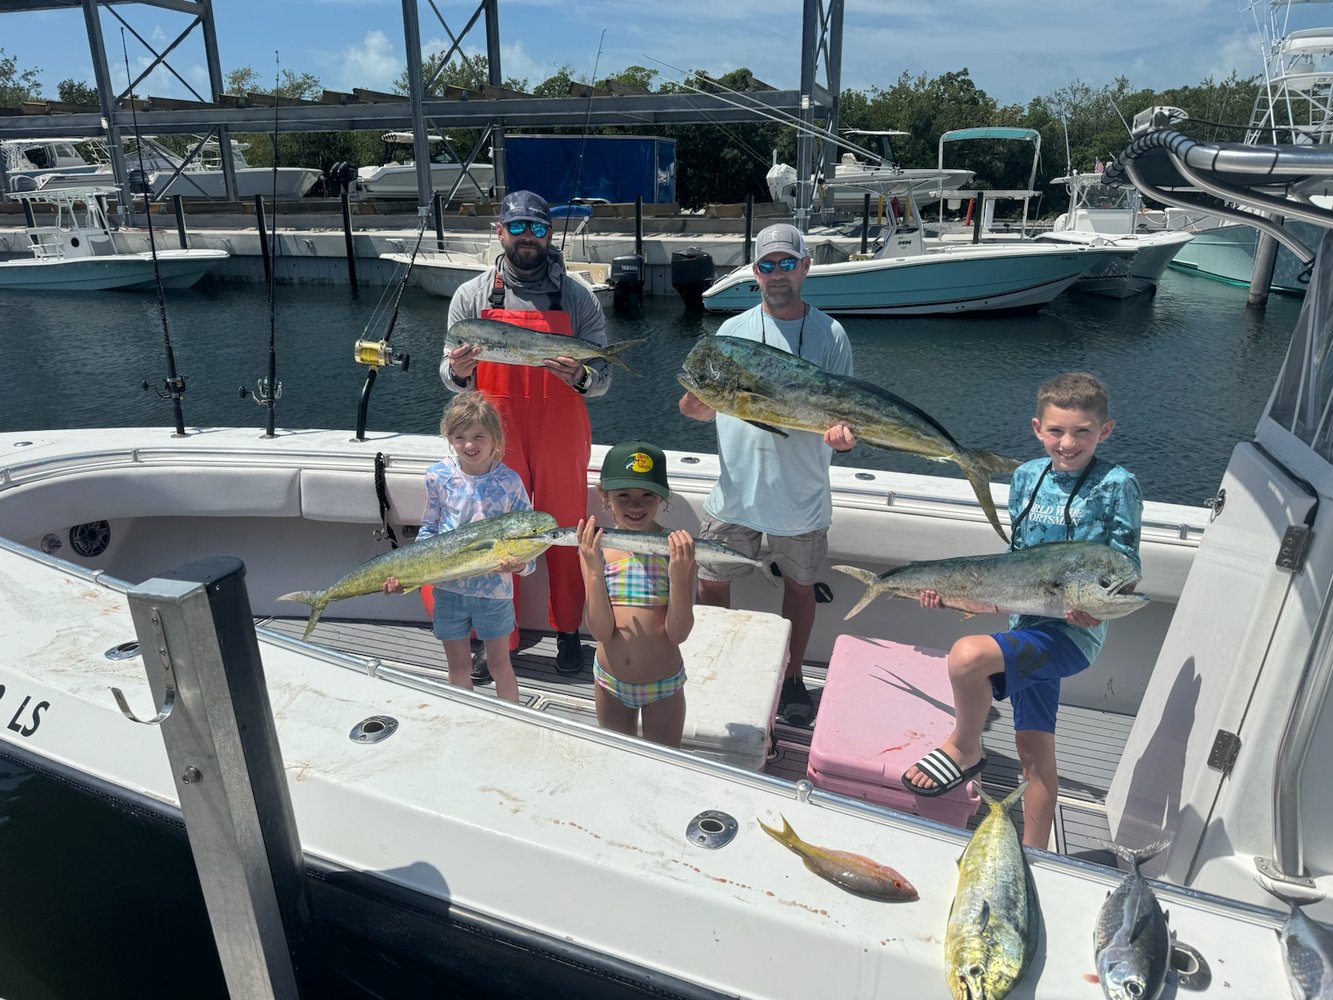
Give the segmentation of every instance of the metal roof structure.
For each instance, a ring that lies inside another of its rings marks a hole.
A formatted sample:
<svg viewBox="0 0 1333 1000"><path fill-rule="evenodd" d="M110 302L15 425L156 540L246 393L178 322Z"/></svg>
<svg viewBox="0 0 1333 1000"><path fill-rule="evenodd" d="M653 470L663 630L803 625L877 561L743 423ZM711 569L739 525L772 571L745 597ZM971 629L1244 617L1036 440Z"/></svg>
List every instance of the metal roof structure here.
<svg viewBox="0 0 1333 1000"><path fill-rule="evenodd" d="M235 197L234 168L228 132L299 132L362 129L411 129L415 134L420 205L432 201L427 133L450 128L484 128L492 143L497 191L504 187L504 129L788 121L797 129L798 221L804 227L812 197L816 158L830 166L837 156L834 146L813 124L819 119L830 133L837 133L844 0L802 0L801 79L799 90L758 90L741 93L703 87L676 94L633 94L576 85L577 96L541 98L504 90L497 0L479 0L459 32L452 29L432 0L425 3L453 43L441 61L441 68L453 58L465 59L462 41L475 31L484 32L489 83L480 93L449 88L442 98L426 93L434 81L424 80L418 0L402 0L402 23L411 91L407 96L358 90L348 94L326 91L320 101L279 98L255 93L240 99L224 94L212 0L0 0L0 13L79 9L83 14L101 109L97 112L30 107L20 114L0 112L0 140L54 137L104 137L112 153L115 177L128 196L127 169L120 139L136 130L153 134L202 134L218 143L229 199ZM115 19L155 57L122 92L114 88L103 30L104 13ZM177 11L192 17L187 26L160 51L135 30L116 8L149 7ZM201 94L170 66L169 55L198 28L202 35L211 93ZM129 97L148 75L160 67L174 75L197 100ZM0 165L0 188L8 186Z"/></svg>

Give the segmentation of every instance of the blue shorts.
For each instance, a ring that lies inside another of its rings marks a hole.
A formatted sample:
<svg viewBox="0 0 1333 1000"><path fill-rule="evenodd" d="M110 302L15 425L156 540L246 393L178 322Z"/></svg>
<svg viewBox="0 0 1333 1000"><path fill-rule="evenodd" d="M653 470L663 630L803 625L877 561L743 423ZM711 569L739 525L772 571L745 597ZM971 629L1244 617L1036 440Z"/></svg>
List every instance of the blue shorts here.
<svg viewBox="0 0 1333 1000"><path fill-rule="evenodd" d="M1036 627L991 634L1001 649L1005 665L1004 675L992 675L990 679L994 697L998 700L1008 697L1012 704L1015 731L1037 731L1054 733L1059 701L1061 679L1078 673L1087 668L1089 661L1072 639L1060 631Z"/></svg>
<svg viewBox="0 0 1333 1000"><path fill-rule="evenodd" d="M436 587L434 591L433 632L442 642L468 638L474 630L481 641L509 635L515 628L515 613L512 599L463 595Z"/></svg>

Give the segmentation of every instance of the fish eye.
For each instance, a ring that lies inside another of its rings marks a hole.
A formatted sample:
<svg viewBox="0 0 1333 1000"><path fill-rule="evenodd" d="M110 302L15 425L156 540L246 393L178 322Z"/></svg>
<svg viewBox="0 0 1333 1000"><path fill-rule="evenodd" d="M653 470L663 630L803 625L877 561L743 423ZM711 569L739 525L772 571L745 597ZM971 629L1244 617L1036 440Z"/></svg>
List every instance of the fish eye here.
<svg viewBox="0 0 1333 1000"><path fill-rule="evenodd" d="M1109 588L1112 586L1113 582L1109 576L1104 575L1098 578L1098 584L1103 588Z"/></svg>
<svg viewBox="0 0 1333 1000"><path fill-rule="evenodd" d="M1136 978L1125 981L1123 985L1127 996L1134 998L1140 997L1144 995L1144 984L1142 980Z"/></svg>

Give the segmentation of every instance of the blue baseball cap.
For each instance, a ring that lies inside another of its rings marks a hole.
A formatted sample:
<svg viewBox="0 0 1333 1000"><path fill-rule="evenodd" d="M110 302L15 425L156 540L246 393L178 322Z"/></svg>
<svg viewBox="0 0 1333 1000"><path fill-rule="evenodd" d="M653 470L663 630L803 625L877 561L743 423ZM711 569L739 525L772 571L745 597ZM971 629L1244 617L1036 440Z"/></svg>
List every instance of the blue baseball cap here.
<svg viewBox="0 0 1333 1000"><path fill-rule="evenodd" d="M523 220L539 222L551 225L551 214L547 203L542 197L531 191L521 190L508 193L502 201L499 222L503 224Z"/></svg>

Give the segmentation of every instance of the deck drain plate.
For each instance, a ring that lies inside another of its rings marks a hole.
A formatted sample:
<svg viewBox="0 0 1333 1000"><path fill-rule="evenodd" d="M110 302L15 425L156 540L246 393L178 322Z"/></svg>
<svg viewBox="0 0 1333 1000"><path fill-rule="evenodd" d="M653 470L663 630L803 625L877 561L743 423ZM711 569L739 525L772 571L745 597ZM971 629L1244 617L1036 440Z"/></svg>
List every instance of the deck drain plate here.
<svg viewBox="0 0 1333 1000"><path fill-rule="evenodd" d="M711 850L721 848L730 842L738 831L738 822L729 814L716 810L706 810L693 818L687 828L687 838L692 845Z"/></svg>

